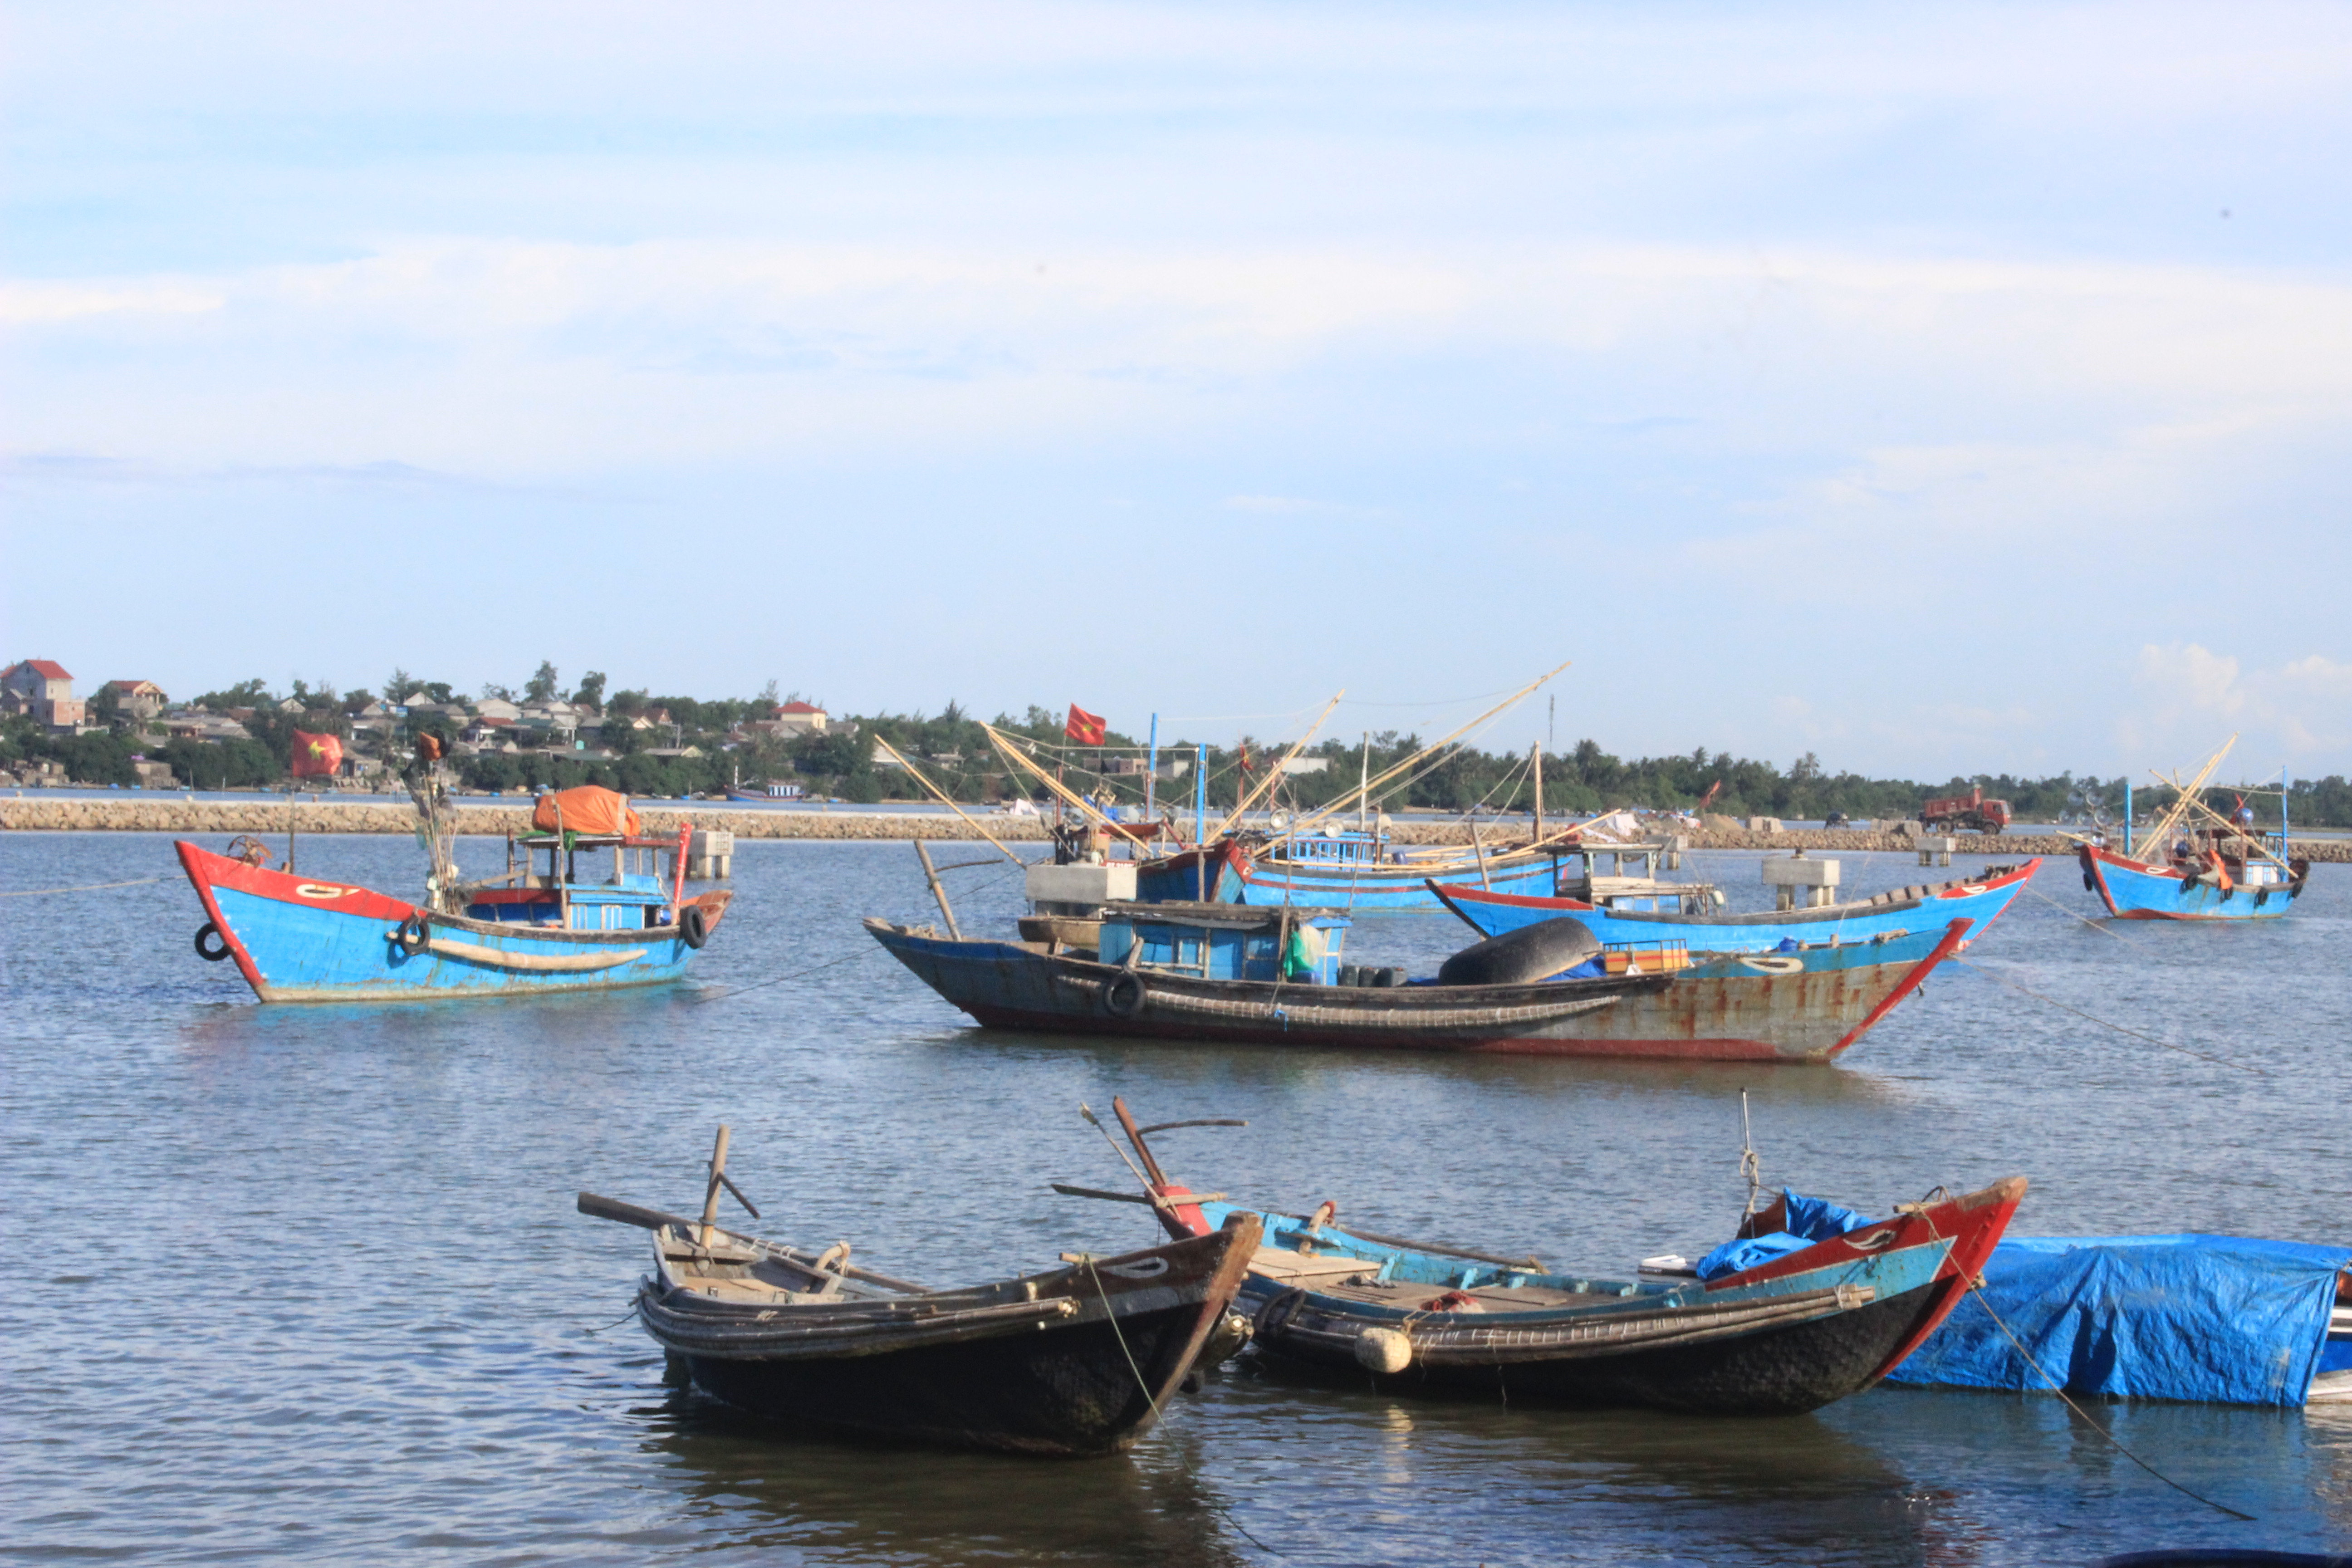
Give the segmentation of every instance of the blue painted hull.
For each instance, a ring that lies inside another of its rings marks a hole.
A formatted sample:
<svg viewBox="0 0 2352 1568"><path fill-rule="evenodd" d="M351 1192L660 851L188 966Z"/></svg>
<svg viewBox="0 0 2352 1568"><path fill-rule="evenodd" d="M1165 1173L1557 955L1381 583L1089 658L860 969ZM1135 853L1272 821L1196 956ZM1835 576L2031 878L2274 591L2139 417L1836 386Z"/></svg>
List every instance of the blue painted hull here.
<svg viewBox="0 0 2352 1568"><path fill-rule="evenodd" d="M1570 918L1584 923L1603 944L1685 941L1693 952L1770 952L1787 939L1808 945L1865 943L1907 933L1945 931L1955 919L1969 922L1961 945L1976 941L2032 877L2040 861L2033 860L1980 881L1958 881L1904 890L1915 896L1818 909L1746 915L1697 915L1612 911L1569 900L1493 895L1477 889L1448 889L1447 906L1485 936L1494 936L1553 919Z"/></svg>
<svg viewBox="0 0 2352 1568"><path fill-rule="evenodd" d="M1727 954L1675 973L1493 986L1370 988L1203 979L1164 970L1132 971L1011 942L960 940L869 918L867 931L924 983L985 1027L1292 1048L1325 1047L1693 1060L1828 1061L1858 1041L1956 949L1958 928L1795 953ZM1144 982L1139 1005L1122 1013L1110 1005L1110 984L1132 973Z"/></svg>
<svg viewBox="0 0 2352 1568"><path fill-rule="evenodd" d="M180 855L225 948L262 1002L380 1002L530 995L662 984L685 975L695 953L676 924L629 930L578 930L431 915L417 952L393 939L405 922L425 913L416 907L362 888L296 877L244 865L182 843Z"/></svg>
<svg viewBox="0 0 2352 1568"><path fill-rule="evenodd" d="M2276 919L2287 915L2303 887L2308 866L2298 866L2298 874L2287 882L2255 887L2236 880L2226 890L2209 874L2193 882L2174 868L2142 862L2087 845L2079 851L2086 888L2099 897L2114 918L2198 921Z"/></svg>
<svg viewBox="0 0 2352 1568"><path fill-rule="evenodd" d="M1539 1264L1423 1251L1271 1212L1258 1216L1265 1233L1241 1296L1254 1318L1258 1350L1402 1392L1425 1386L1580 1404L1643 1405L1715 1414L1786 1414L1816 1408L1875 1383L1940 1324L2012 1216L2027 1184L2017 1179L1833 1237L1713 1282L1598 1279L1541 1272ZM1203 1230L1244 1211L1213 1200L1196 1205ZM1184 1190L1162 1184L1153 1190L1177 1204L1178 1224L1192 1225Z"/></svg>

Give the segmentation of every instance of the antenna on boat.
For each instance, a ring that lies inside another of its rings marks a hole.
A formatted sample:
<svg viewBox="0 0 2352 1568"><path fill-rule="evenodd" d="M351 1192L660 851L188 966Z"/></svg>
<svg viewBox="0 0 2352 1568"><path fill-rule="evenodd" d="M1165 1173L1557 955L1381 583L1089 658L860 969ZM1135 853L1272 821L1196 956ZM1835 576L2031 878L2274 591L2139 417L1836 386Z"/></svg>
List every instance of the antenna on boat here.
<svg viewBox="0 0 2352 1568"><path fill-rule="evenodd" d="M1741 1160L1741 1173L1748 1184L1747 1212L1752 1214L1758 1211L1758 1198L1761 1190L1760 1161L1753 1146L1750 1121L1748 1091L1744 1087L1741 1092L1741 1110L1743 1145Z"/></svg>

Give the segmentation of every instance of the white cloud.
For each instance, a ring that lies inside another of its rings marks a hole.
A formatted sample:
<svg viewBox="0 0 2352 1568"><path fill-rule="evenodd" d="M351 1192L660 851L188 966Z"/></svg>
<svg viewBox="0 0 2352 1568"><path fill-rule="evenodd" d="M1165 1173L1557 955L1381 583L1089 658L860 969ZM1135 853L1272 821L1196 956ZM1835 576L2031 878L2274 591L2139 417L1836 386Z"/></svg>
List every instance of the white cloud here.
<svg viewBox="0 0 2352 1568"><path fill-rule="evenodd" d="M2117 729L2126 746L2164 752L2147 760L2161 767L2193 766L2235 731L2242 737L2224 772L2260 774L2272 767L2271 757L2326 757L2352 745L2352 666L2315 653L2273 668L2245 670L2238 658L2191 643L2143 647L2135 664L2137 702Z"/></svg>

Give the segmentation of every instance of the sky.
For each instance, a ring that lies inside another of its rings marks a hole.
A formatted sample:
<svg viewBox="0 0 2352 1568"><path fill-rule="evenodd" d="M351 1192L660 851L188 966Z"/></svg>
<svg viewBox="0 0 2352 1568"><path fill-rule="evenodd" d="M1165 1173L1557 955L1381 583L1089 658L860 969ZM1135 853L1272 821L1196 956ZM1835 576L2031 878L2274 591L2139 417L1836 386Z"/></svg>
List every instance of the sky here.
<svg viewBox="0 0 2352 1568"><path fill-rule="evenodd" d="M1495 746L1591 737L1622 756L1711 750L1904 777L2168 769L2242 733L2229 773L2352 773L2352 11L2339 5L0 5L0 649L188 695L248 678L375 689L395 666L466 689L522 683L541 659L664 694L751 695L770 680L844 711L1086 706L1131 732L1274 736L1345 690L1328 733L1447 725L1565 659L1571 668L1484 735Z"/></svg>

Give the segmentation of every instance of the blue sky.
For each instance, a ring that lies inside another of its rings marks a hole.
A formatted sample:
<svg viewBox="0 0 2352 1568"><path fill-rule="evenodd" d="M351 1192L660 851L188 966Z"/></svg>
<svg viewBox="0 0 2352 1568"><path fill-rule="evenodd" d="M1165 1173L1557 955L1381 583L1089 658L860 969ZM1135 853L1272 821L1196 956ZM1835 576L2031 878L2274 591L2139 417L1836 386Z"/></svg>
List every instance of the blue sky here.
<svg viewBox="0 0 2352 1568"><path fill-rule="evenodd" d="M351 9L256 4L6 6L0 225L2 653L193 692L248 676L373 687L394 664L467 686L521 680L541 658L663 691L748 694L771 679L846 710L1084 704L1134 730L1154 708L1218 739L1349 690L1339 729L1435 722L1564 658L1557 731L1632 754L1708 747L1895 774L2133 770L2194 760L2235 730L2245 771L2351 772L2352 394L2352 10L2314 6L516 5ZM1540 699L1492 732L1498 744L1544 732Z"/></svg>

